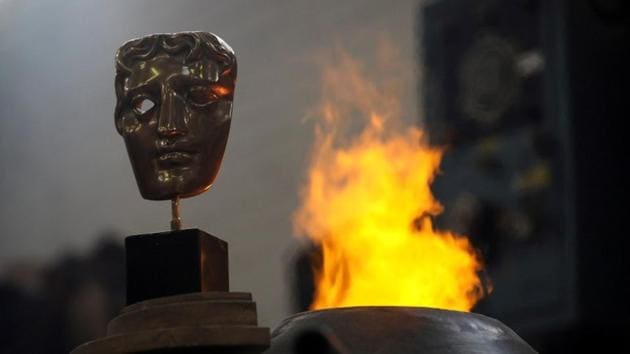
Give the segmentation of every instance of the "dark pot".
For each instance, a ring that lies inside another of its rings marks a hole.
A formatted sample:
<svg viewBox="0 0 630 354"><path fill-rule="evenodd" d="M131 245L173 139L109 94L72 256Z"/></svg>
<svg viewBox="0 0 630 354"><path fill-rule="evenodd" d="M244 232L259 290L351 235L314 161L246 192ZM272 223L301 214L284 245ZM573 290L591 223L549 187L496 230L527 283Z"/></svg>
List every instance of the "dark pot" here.
<svg viewBox="0 0 630 354"><path fill-rule="evenodd" d="M513 331L497 320L478 314L417 307L351 307L305 312L294 315L286 319L272 334L272 344L266 354L417 354L449 353L458 354L530 354L536 352Z"/></svg>

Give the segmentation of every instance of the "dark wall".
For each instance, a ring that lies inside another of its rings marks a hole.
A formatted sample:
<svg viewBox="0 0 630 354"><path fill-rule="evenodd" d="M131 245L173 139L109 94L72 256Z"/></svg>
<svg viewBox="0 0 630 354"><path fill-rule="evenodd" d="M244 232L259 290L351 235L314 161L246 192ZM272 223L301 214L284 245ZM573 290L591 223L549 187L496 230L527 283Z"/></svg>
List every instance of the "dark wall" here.
<svg viewBox="0 0 630 354"><path fill-rule="evenodd" d="M625 231L628 224L627 189L629 177L628 172L628 147L623 142L628 142L628 132L623 127L628 114L628 98L630 94L630 54L629 3L624 1L566 1L567 11L567 56L568 88L573 132L576 180L576 208L579 255L580 291L580 309L584 322L599 325L621 325L626 322L623 318L630 314L628 278L630 241Z"/></svg>
<svg viewBox="0 0 630 354"><path fill-rule="evenodd" d="M434 142L448 146L442 174L436 181L436 193L447 207L447 214L440 222L470 236L485 256L496 291L475 309L496 317L512 326L542 352L595 352L604 341L620 347L628 327L626 318L630 313L628 277L630 266L630 242L625 232L627 220L628 149L622 143L627 134L623 124L628 111L630 49L629 2L619 0L522 0L506 2L496 1L443 0L429 3L420 13L419 28L425 82L423 94L427 126ZM514 188L514 182L538 166L549 175L548 181L526 189ZM523 74L512 66L533 53L544 61L539 71ZM457 212L448 216L448 207L457 207L463 199L468 202L468 223ZM512 234L519 224L527 231ZM506 215L520 215L511 221Z"/></svg>

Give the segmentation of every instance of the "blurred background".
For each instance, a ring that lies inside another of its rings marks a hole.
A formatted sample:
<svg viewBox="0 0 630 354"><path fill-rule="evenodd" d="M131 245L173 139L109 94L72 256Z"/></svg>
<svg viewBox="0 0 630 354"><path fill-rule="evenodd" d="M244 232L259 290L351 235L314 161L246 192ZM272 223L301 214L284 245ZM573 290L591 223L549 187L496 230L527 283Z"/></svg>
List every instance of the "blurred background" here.
<svg viewBox="0 0 630 354"><path fill-rule="evenodd" d="M413 122L426 128L432 142L448 149L433 190L447 208L437 224L468 235L483 254L494 291L473 310L500 319L541 352L572 353L608 343L621 346L629 315L628 240L625 224L628 159L622 144L627 132L622 128L629 86L629 7L624 0L565 0L307 1L210 1L0 0L0 303L0 353L65 353L78 344L104 334L106 324L124 304L124 236L167 230L170 204L144 201L138 193L121 137L114 130L113 54L124 41L150 33L198 30L217 33L235 49L240 65L231 135L220 176L209 193L183 201L184 226L197 227L230 242L231 290L253 292L262 325L274 327L288 314L307 309L313 289L308 247L292 237L292 219L313 139L311 122L304 118L308 109L318 99L319 73L312 57L335 43L355 43L371 33L385 33L400 50L412 79L403 103ZM356 57L369 56L369 45L350 48Z"/></svg>

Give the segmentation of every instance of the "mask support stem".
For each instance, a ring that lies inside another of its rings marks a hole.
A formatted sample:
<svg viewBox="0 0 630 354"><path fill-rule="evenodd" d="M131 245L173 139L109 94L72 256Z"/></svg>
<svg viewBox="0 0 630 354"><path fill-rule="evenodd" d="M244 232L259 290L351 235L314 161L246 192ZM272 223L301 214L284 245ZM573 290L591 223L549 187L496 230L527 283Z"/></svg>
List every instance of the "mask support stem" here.
<svg viewBox="0 0 630 354"><path fill-rule="evenodd" d="M181 230L182 224L182 220L181 220L179 207L180 205L180 198L181 197L177 196L171 200L171 212L172 216L171 223L171 229L172 231L176 231Z"/></svg>

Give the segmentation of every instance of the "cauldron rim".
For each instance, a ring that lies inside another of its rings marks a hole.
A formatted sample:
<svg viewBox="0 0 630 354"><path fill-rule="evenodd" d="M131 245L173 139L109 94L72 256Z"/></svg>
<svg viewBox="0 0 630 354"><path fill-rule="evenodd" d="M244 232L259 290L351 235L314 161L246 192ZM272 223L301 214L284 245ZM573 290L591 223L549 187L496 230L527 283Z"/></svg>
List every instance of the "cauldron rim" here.
<svg viewBox="0 0 630 354"><path fill-rule="evenodd" d="M289 322L297 318L306 316L315 315L328 312L342 312L356 310L371 310L382 311L386 310L407 311L418 311L440 313L447 313L456 316L469 316L471 315L481 320L501 323L499 320L479 313L430 307L416 306L388 305L360 305L356 306L351 306L335 307L312 310L303 311L292 314L283 319L277 329L281 327L285 323Z"/></svg>

